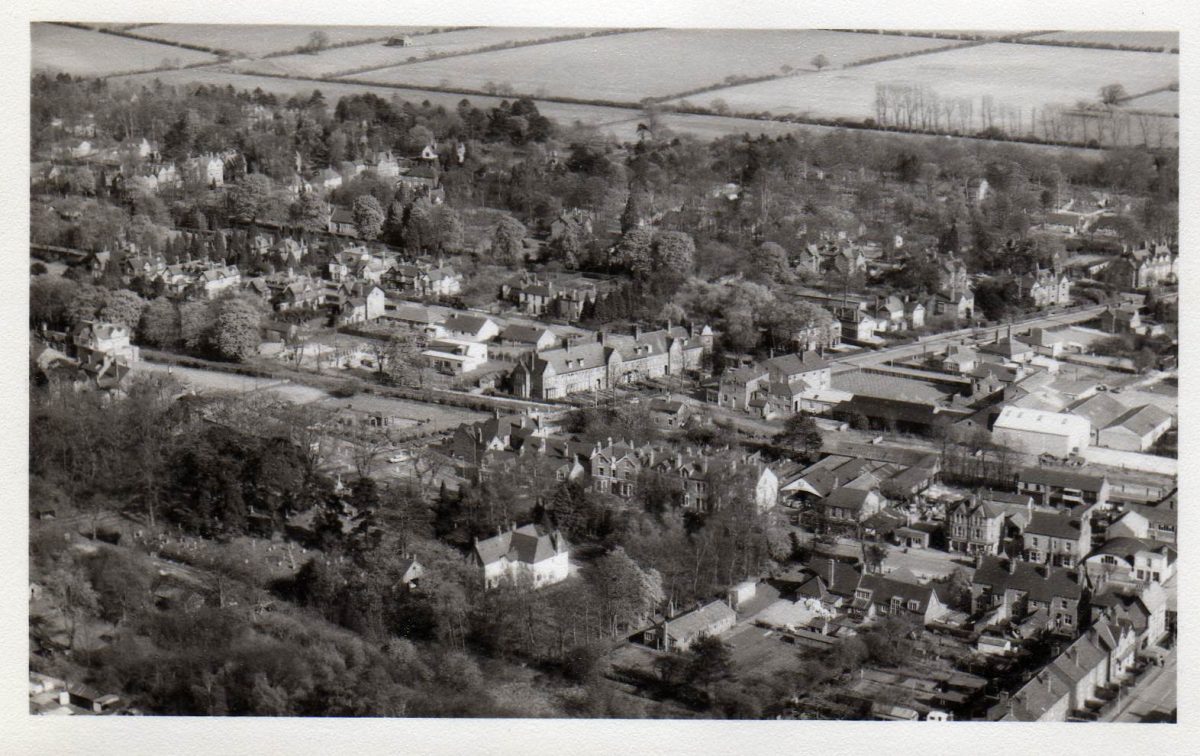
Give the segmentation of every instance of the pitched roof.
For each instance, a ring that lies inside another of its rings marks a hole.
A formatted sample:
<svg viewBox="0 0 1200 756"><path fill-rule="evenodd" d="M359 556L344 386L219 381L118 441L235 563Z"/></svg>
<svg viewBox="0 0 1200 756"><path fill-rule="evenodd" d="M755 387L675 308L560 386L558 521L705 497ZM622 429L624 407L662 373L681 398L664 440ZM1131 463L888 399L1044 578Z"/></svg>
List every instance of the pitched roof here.
<svg viewBox="0 0 1200 756"><path fill-rule="evenodd" d="M1105 430L1123 428L1140 437L1149 433L1164 423L1171 421L1171 415L1155 405L1149 404L1130 409L1120 416L1114 419L1104 428Z"/></svg>
<svg viewBox="0 0 1200 756"><path fill-rule="evenodd" d="M478 333L490 319L485 317L461 314L456 314L445 320L443 324L448 330L466 333Z"/></svg>
<svg viewBox="0 0 1200 756"><path fill-rule="evenodd" d="M992 343L980 346L979 351L987 353L999 355L1010 358L1018 354L1024 354L1032 351L1032 347L1010 336Z"/></svg>
<svg viewBox="0 0 1200 756"><path fill-rule="evenodd" d="M550 366L559 375L572 372L597 368L606 365L612 352L611 348L599 342L588 342L564 348L547 350L539 353L533 358L534 372L539 372Z"/></svg>
<svg viewBox="0 0 1200 756"><path fill-rule="evenodd" d="M1128 407L1107 392L1101 392L1077 402L1067 408L1069 412L1085 418L1091 423L1094 428L1105 428L1116 419L1128 412Z"/></svg>
<svg viewBox="0 0 1200 756"><path fill-rule="evenodd" d="M768 369L772 369L789 376L828 368L831 364L813 350L808 350L800 354L795 353L783 355L766 360L764 364Z"/></svg>
<svg viewBox="0 0 1200 756"><path fill-rule="evenodd" d="M1078 601L1082 595L1082 588L1071 571L1022 561L1009 561L993 556L984 556L972 579L974 584L990 586L995 594L1011 589L1021 591L1034 601L1048 604L1055 596ZM1010 573L1008 569L1010 564L1014 571Z"/></svg>
<svg viewBox="0 0 1200 756"><path fill-rule="evenodd" d="M1080 434L1086 437L1090 434L1091 428L1089 421L1084 417L1062 413L1047 412L1039 410L1012 406L1005 406L994 422L993 428L1032 432L1041 434L1062 436Z"/></svg>
<svg viewBox="0 0 1200 756"><path fill-rule="evenodd" d="M817 556L810 559L804 568L813 574L821 577L830 592L844 596L852 596L861 579L861 572L852 565L832 558Z"/></svg>
<svg viewBox="0 0 1200 756"><path fill-rule="evenodd" d="M1174 547L1156 540L1127 537L1116 537L1108 540L1102 545L1094 550L1090 556L1101 555L1109 555L1118 556L1126 560L1141 552L1148 552L1166 555L1168 562L1173 562L1177 553Z"/></svg>
<svg viewBox="0 0 1200 756"><path fill-rule="evenodd" d="M878 605L887 605L891 603L892 598L897 597L903 600L906 606L909 601L915 601L919 602L919 608L915 611L924 612L934 593L932 585L923 585L903 579L897 579L895 572L891 575L864 574L859 583L858 590L871 590L871 602ZM900 577L908 577L901 573Z"/></svg>
<svg viewBox="0 0 1200 756"><path fill-rule="evenodd" d="M724 601L716 600L707 605L665 623L664 632L672 638L690 638L708 631L719 623L736 620L736 613Z"/></svg>
<svg viewBox="0 0 1200 756"><path fill-rule="evenodd" d="M1063 512L1057 512L1035 511L1025 529L1025 533L1074 540L1081 538L1082 530L1078 520L1073 519L1069 513Z"/></svg>
<svg viewBox="0 0 1200 756"><path fill-rule="evenodd" d="M553 557L557 554L566 551L567 544L557 532L547 533L539 526L530 524L476 542L475 547L476 553L483 564L490 564L505 558L511 561L534 564Z"/></svg>
<svg viewBox="0 0 1200 756"><path fill-rule="evenodd" d="M502 339L512 341L530 344L535 344L539 342L545 334L550 333L553 337L553 333L548 329L544 327L539 327L516 324L510 324L503 329L500 335Z"/></svg>
<svg viewBox="0 0 1200 756"><path fill-rule="evenodd" d="M1055 468L1037 467L1027 467L1019 470L1016 476L1017 481L1026 483L1073 489L1087 492L1098 493L1107 481L1106 475L1094 475Z"/></svg>
<svg viewBox="0 0 1200 756"><path fill-rule="evenodd" d="M824 505L831 507L838 507L846 509L860 510L865 504L872 491L843 486L834 491L824 499Z"/></svg>

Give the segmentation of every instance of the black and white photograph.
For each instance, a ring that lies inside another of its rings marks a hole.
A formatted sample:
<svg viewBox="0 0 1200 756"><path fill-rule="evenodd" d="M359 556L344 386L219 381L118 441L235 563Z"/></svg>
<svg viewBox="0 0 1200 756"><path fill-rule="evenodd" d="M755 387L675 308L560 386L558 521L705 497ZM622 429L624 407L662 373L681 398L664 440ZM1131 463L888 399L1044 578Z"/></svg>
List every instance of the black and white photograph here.
<svg viewBox="0 0 1200 756"><path fill-rule="evenodd" d="M968 723L1141 723L1122 737L1178 722L1180 310L1181 27L1077 12L1071 24L978 28L924 23L784 24L647 24L611 13L605 25L449 22L393 6L366 24L300 22L278 7L269 23L175 23L156 18L29 20L28 143L16 149L28 171L28 277L10 273L27 293L27 375L28 514L28 653L30 717L118 717L134 733L142 717L619 720L813 720Z"/></svg>

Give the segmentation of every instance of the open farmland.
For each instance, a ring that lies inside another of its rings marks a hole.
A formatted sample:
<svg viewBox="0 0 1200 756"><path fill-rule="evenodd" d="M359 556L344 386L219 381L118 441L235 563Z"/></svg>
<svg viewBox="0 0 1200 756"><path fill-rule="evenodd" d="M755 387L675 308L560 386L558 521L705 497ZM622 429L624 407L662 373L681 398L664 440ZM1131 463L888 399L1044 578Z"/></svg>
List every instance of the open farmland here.
<svg viewBox="0 0 1200 756"><path fill-rule="evenodd" d="M320 30L327 34L332 45L427 30L431 27L391 26L326 26L183 24L154 24L138 27L135 31L139 36L229 51L251 56L257 56L293 50L307 43L311 33Z"/></svg>
<svg viewBox="0 0 1200 756"><path fill-rule="evenodd" d="M1164 90L1146 95L1135 97L1122 103L1125 108L1133 110L1176 115L1179 113L1179 91Z"/></svg>
<svg viewBox="0 0 1200 756"><path fill-rule="evenodd" d="M95 31L46 23L33 23L31 27L32 57L32 70L49 70L76 75L102 76L115 73L141 71L167 66L174 67L215 61L216 57L210 54L157 43L136 40Z"/></svg>
<svg viewBox="0 0 1200 756"><path fill-rule="evenodd" d="M1158 48L1167 50L1179 48L1179 33L1171 31L1059 31L1038 35L1032 38L1035 41L1041 40L1091 44L1152 48Z"/></svg>
<svg viewBox="0 0 1200 756"><path fill-rule="evenodd" d="M333 76L370 68L380 68L406 63L411 59L422 60L429 56L467 53L494 45L528 42L572 34L580 34L596 30L556 28L477 28L414 36L410 38L409 44L403 47L389 47L379 42L329 50L314 55L298 54L258 60L242 61L234 66L235 70L252 73L314 77Z"/></svg>
<svg viewBox="0 0 1200 756"><path fill-rule="evenodd" d="M516 93L635 102L647 97L664 97L719 84L730 78L778 74L785 65L799 70L812 68L811 60L820 53L835 67L878 56L944 48L955 43L946 40L814 30L658 30L561 42L553 45L498 51L461 58L424 62L371 72L360 77L378 82L436 87L446 83L470 89L483 89L489 82L510 86Z"/></svg>
<svg viewBox="0 0 1200 756"><path fill-rule="evenodd" d="M992 43L847 69L804 74L776 80L726 88L705 94L693 101L703 106L720 97L734 112L769 112L775 115L805 115L818 118L863 120L876 118L876 84L901 85L925 89L943 100L960 99L974 103L968 131L985 128L983 98L990 97L995 108L1018 109L1027 131L1032 109L1055 105L1072 106L1079 101L1095 102L1100 87L1118 81L1131 93L1163 87L1178 78L1178 57L1173 55L999 43Z"/></svg>

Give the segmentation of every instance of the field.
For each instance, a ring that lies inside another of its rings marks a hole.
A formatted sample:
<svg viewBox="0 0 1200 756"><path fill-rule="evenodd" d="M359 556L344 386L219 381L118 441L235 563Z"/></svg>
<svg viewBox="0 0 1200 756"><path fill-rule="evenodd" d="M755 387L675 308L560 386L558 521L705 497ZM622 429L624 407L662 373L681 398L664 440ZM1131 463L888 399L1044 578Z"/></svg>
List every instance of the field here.
<svg viewBox="0 0 1200 756"><path fill-rule="evenodd" d="M779 73L784 65L797 69L812 69L810 61L819 53L826 57L833 68L874 56L946 47L951 42L926 38L859 34L814 30L657 30L555 43L551 45L490 52L468 57L419 63L366 73L361 78L388 83L435 87L447 82L470 89L483 89L488 82L510 85L518 93L636 102L645 97L663 97L717 84L732 76L761 76Z"/></svg>
<svg viewBox="0 0 1200 756"><path fill-rule="evenodd" d="M1179 95L1178 91L1165 90L1133 98L1123 103L1126 108L1134 110L1177 115L1179 111Z"/></svg>
<svg viewBox="0 0 1200 756"><path fill-rule="evenodd" d="M215 61L215 56L206 53L54 24L32 23L31 27L32 67L34 71L47 69L77 75L100 75L147 70L167 65L176 66Z"/></svg>
<svg viewBox="0 0 1200 756"><path fill-rule="evenodd" d="M1146 53L994 43L841 70L833 70L713 91L696 100L701 105L719 97L735 111L750 112L769 111L774 114L808 114L816 117L865 119L875 116L875 84L910 84L930 87L941 98L967 98L973 101L978 113L981 96L991 96L997 104L1023 108L1025 112L1051 104L1072 105L1080 100L1095 101L1100 87L1118 80L1131 93L1162 87L1178 78L1178 56Z"/></svg>
<svg viewBox="0 0 1200 756"><path fill-rule="evenodd" d="M134 32L140 36L225 50L253 56L292 50L305 44L313 31L322 30L328 35L330 44L340 44L354 41L385 37L406 32L424 31L430 27L394 26L315 26L259 25L183 24L153 24L137 28Z"/></svg>
<svg viewBox="0 0 1200 756"><path fill-rule="evenodd" d="M1034 36L1033 40L1043 40L1140 47L1155 47L1169 50L1179 48L1179 33L1171 31L1060 31Z"/></svg>
<svg viewBox="0 0 1200 756"><path fill-rule="evenodd" d="M423 59L427 56L467 53L492 45L535 40L594 30L555 28L479 28L413 36L405 47L388 47L381 43L374 43L330 50L315 55L301 54L259 60L241 61L234 68L244 72L316 77L332 76L371 67L380 68L406 63L410 58Z"/></svg>

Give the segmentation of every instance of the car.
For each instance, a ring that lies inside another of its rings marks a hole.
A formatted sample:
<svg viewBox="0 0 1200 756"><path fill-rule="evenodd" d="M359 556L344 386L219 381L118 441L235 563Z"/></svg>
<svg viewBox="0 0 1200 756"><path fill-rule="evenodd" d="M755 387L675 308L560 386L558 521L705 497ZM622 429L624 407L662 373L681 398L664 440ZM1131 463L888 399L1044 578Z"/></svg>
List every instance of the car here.
<svg viewBox="0 0 1200 756"><path fill-rule="evenodd" d="M395 454L394 454L388 458L388 463L398 463L406 461L408 458L408 454L404 452L400 452Z"/></svg>

